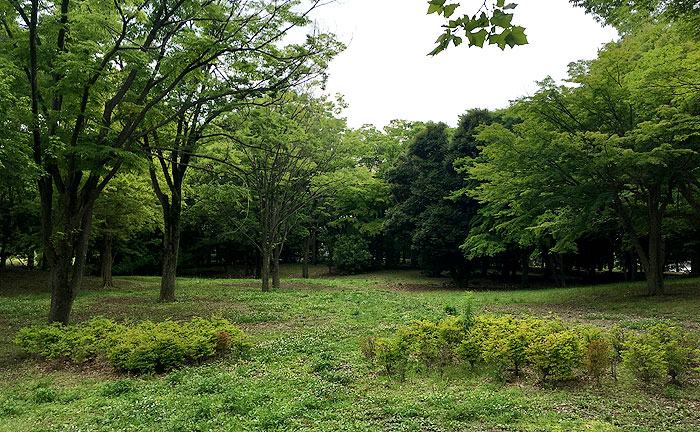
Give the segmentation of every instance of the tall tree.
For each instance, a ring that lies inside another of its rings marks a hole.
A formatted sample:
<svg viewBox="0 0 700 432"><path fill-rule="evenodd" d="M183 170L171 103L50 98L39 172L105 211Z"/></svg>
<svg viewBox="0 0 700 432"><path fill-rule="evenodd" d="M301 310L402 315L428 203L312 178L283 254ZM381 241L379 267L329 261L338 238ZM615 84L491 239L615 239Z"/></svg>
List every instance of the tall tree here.
<svg viewBox="0 0 700 432"><path fill-rule="evenodd" d="M274 287L279 287L279 258L289 233L297 226L302 211L322 195L331 181L323 176L333 169L339 155L340 139L345 128L344 121L334 118L335 111L332 103L291 94L286 96L283 104L268 104L242 112L232 114L220 125L226 138L211 147L214 154L219 154L218 161L213 162L228 170L228 185L223 189L233 194L242 193L236 201L244 205L229 206L228 214L230 222L239 228L259 250L261 258L262 288L264 292L270 291L270 277ZM219 204L226 207L232 201L229 193ZM248 222L250 217L255 218L256 225ZM250 232L246 228L257 228L258 232Z"/></svg>
<svg viewBox="0 0 700 432"><path fill-rule="evenodd" d="M661 24L648 26L626 36L621 42L608 45L596 61L573 64L570 73L577 86L558 86L548 79L537 94L523 103L521 114L525 121L511 132L496 125L483 130L481 137L487 144L484 151L486 159L471 169L471 174L484 182L475 193L478 198L490 202L502 201L500 213L510 212L511 218L521 219L527 229L557 229L560 244L574 247L575 237L600 216L605 208L612 208L644 267L649 295L664 294L665 221L678 201L678 190L697 176L700 139L700 118L693 86L700 81L695 60L698 55L698 42L688 39L682 29ZM519 172L515 179L502 181L506 173ZM512 203L502 202L509 197Z"/></svg>
<svg viewBox="0 0 700 432"><path fill-rule="evenodd" d="M222 114L260 103L263 95L273 95L293 87L321 80L328 62L344 47L330 35L311 32L303 44L291 44L281 47L289 33L310 24L307 14L319 4L315 2L303 13L295 13L296 1L268 4L268 9L258 11L258 16L247 17L251 22L242 28L238 37L241 49L233 55L224 57L221 64L211 64L183 85L180 91L172 92L167 99L168 104L159 113L161 117L174 119L170 127L155 129L144 137L144 146L154 162L150 168L153 187L163 209L164 229L160 301L171 301L175 300L175 284L180 240L183 198L182 189L188 169L205 141L217 138L217 133L211 126ZM276 103L271 97L266 103Z"/></svg>
<svg viewBox="0 0 700 432"><path fill-rule="evenodd" d="M191 76L216 63L233 77L237 70L227 69L225 60L253 52L268 55L260 45L268 41L255 39L268 21L277 22L279 15L288 22L298 22L298 15L290 12L297 1L271 2L248 2L233 0L178 0L171 2L156 0L101 2L97 0L63 0L59 2L40 2L36 0L3 0L1 4L3 33L0 48L3 63L11 65L25 77L15 87L19 93L28 98L32 116L22 127L30 134L34 161L44 172L38 183L42 207L42 231L44 251L51 268L52 297L48 320L68 323L73 302L82 282L95 200L144 136L160 124L146 126L145 119ZM183 112L191 105L182 104L179 111ZM160 123L167 123L174 116L169 116Z"/></svg>

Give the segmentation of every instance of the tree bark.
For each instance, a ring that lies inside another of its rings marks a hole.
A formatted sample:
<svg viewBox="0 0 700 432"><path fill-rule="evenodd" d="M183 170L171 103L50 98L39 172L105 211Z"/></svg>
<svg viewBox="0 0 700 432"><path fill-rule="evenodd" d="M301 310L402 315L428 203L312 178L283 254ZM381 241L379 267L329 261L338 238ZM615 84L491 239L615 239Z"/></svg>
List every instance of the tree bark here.
<svg viewBox="0 0 700 432"><path fill-rule="evenodd" d="M166 215L165 219L163 245L162 277L159 300L163 302L171 302L175 300L175 294L176 274L178 261L180 234L180 214L179 209L175 212L170 211L171 215Z"/></svg>
<svg viewBox="0 0 700 432"><path fill-rule="evenodd" d="M0 269L4 269L6 267L7 253L7 240L5 236L3 236L2 243L0 247Z"/></svg>
<svg viewBox="0 0 700 432"><path fill-rule="evenodd" d="M101 270L102 284L103 288L109 288L114 287L112 268L114 260L113 251L113 236L108 232L103 235L103 241L101 257Z"/></svg>
<svg viewBox="0 0 700 432"><path fill-rule="evenodd" d="M318 264L318 255L317 234L317 229L313 229L311 235L311 252L312 256L311 258L311 262L314 266Z"/></svg>
<svg viewBox="0 0 700 432"><path fill-rule="evenodd" d="M281 287L280 276L280 256L282 248L278 243L272 250L272 285L274 289L278 289Z"/></svg>
<svg viewBox="0 0 700 432"><path fill-rule="evenodd" d="M72 213L66 209L66 201L69 197L60 196L59 203L57 226L64 232L69 233L59 237L54 242L51 235L46 236L46 227L51 227L50 222L44 222L44 249L52 252L46 255L50 263L51 302L48 319L49 323L57 322L68 324L73 303L81 286L86 261L91 225L94 200L85 204L82 209L82 215ZM43 202L46 197L51 195L44 190L42 197L42 218L46 218L51 209L50 204Z"/></svg>
<svg viewBox="0 0 700 432"><path fill-rule="evenodd" d="M271 247L268 241L263 240L262 244L261 259L261 272L262 292L270 292L270 271L271 251Z"/></svg>
<svg viewBox="0 0 700 432"><path fill-rule="evenodd" d="M303 245L302 258L302 278L307 279L309 278L309 261L311 241L311 233L304 241Z"/></svg>
<svg viewBox="0 0 700 432"><path fill-rule="evenodd" d="M662 222L666 205L660 202L660 192L658 187L651 187L647 193L648 233L648 247L645 251L637 234L631 217L623 204L618 191L615 191L615 205L625 230L630 237L645 274L648 296L664 295L664 282L663 275L665 256L664 239L662 233Z"/></svg>

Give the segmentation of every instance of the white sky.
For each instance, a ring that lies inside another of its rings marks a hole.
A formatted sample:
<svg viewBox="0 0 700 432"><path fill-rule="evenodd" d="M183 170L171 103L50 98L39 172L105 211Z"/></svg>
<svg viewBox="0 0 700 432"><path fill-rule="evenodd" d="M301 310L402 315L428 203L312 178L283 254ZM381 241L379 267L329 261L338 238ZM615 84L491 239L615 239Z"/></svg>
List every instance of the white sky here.
<svg viewBox="0 0 700 432"><path fill-rule="evenodd" d="M459 115L471 108L501 108L507 106L509 101L534 92L536 88L535 82L549 75L556 79L566 79L567 65L572 61L595 58L598 50L603 44L616 38L616 32L610 28L603 28L590 17L564 0L523 0L515 10L514 24L525 26L529 44L502 51L494 45L484 48L452 47L435 57L427 57L441 31L442 18L427 14L427 0L339 0L316 11L313 17L322 28L335 33L349 47L331 63L327 93L342 93L350 107L344 111L350 127L356 128L364 124L373 124L381 128L393 119L442 121L455 126ZM462 0L462 11L472 14L482 1L476 0Z"/></svg>

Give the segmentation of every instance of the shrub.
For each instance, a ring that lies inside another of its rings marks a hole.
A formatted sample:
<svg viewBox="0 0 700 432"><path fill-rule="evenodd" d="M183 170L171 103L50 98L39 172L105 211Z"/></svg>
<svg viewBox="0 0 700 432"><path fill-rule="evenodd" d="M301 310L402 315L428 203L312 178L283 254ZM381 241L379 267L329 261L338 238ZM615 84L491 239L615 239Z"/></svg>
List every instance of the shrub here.
<svg viewBox="0 0 700 432"><path fill-rule="evenodd" d="M533 342L526 350L528 359L534 367L538 370L543 381L548 379L555 380L564 380L572 378L575 369L581 365L582 355L578 335L574 332L569 330L566 330L555 333L549 334Z"/></svg>
<svg viewBox="0 0 700 432"><path fill-rule="evenodd" d="M337 269L342 274L354 274L361 273L367 270L371 266L372 257L369 251L369 245L366 239L359 236L344 235L339 237L335 244L333 255L333 263Z"/></svg>
<svg viewBox="0 0 700 432"><path fill-rule="evenodd" d="M600 384L600 378L605 370L610 366L612 354L612 346L603 330L599 328L591 326L579 327L579 334L581 335L583 354L583 363L588 373Z"/></svg>
<svg viewBox="0 0 700 432"><path fill-rule="evenodd" d="M612 377L617 380L617 373L616 369L617 365L621 364L623 360L622 355L625 346L627 335L623 329L616 325L609 328L609 339L611 346L611 353L610 364Z"/></svg>
<svg viewBox="0 0 700 432"><path fill-rule="evenodd" d="M381 338L376 340L375 345L375 357L377 365L383 367L388 375L391 375L395 373L403 377L407 368L408 362L408 352L405 346L400 342L398 338L392 337L394 338Z"/></svg>
<svg viewBox="0 0 700 432"><path fill-rule="evenodd" d="M649 330L650 333L658 338L663 348L664 358L667 364L667 372L673 381L677 381L678 378L691 370L696 360L696 349L698 342L696 335L689 333L683 332L680 328L671 326L667 324L658 324Z"/></svg>
<svg viewBox="0 0 700 432"><path fill-rule="evenodd" d="M639 378L645 382L649 382L668 373L668 363L665 357L663 345L657 336L649 334L631 335L626 339L622 356L624 365L634 373Z"/></svg>
<svg viewBox="0 0 700 432"><path fill-rule="evenodd" d="M368 336L361 339L359 343L360 347L360 351L367 361L371 362L375 362L376 349L375 345L376 339L374 336Z"/></svg>
<svg viewBox="0 0 700 432"><path fill-rule="evenodd" d="M482 320L478 322L482 324L488 323L486 329L483 333L481 345L483 358L486 362L498 367L502 370L511 365L516 376L520 375L520 370L528 361L527 349L531 344L545 336L563 329L563 325L560 320L549 319L545 320L533 317L528 317L521 319L516 319L509 315L497 318L491 318L489 322Z"/></svg>
<svg viewBox="0 0 700 432"><path fill-rule="evenodd" d="M167 321L156 324L146 321L134 326L126 326L107 319L99 318L77 326L63 326L59 324L37 326L21 329L15 339L15 343L26 352L48 359L63 359L78 363L85 362L99 356L106 357L115 368L126 371L139 372L165 371L189 362L194 362L227 352L232 352L238 356L244 355L250 346L247 338L240 329L226 320L218 318L207 320L199 318L182 324Z"/></svg>

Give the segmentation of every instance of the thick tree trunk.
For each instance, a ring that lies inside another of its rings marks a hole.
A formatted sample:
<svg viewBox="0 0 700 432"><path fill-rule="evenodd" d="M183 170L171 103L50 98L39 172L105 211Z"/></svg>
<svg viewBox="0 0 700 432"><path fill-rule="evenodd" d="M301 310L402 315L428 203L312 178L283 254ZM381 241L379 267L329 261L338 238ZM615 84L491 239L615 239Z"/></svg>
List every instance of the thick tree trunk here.
<svg viewBox="0 0 700 432"><path fill-rule="evenodd" d="M178 210L177 215L166 216L164 230L163 247L162 276L159 300L163 302L171 302L175 300L175 294L176 274L178 261L180 234L180 216Z"/></svg>
<svg viewBox="0 0 700 432"><path fill-rule="evenodd" d="M103 288L109 288L114 287L112 268L114 260L113 251L113 236L109 233L105 233L103 237L103 242L101 254L101 270L102 284Z"/></svg>
<svg viewBox="0 0 700 432"><path fill-rule="evenodd" d="M619 195L616 190L615 199L616 208L621 219L625 230L630 237L645 274L648 296L664 295L664 277L665 247L662 232L662 226L663 216L666 206L660 199L661 195L659 188L649 188L647 199L648 225L648 249L644 249L636 233L632 220Z"/></svg>
<svg viewBox="0 0 700 432"><path fill-rule="evenodd" d="M57 322L68 324L73 303L81 286L85 267L92 217L92 212L94 201L84 204L81 214L72 214L66 210L65 203L61 203L62 196L59 200L59 208L57 222L58 229L74 234L62 236L54 243L51 235L47 236L44 232L44 242L45 250L50 250L49 261L50 266L51 302L48 319L49 323ZM46 210L50 211L50 206L45 207L43 200L47 195L42 195L42 218L46 217ZM52 226L43 221L44 229Z"/></svg>
<svg viewBox="0 0 700 432"><path fill-rule="evenodd" d="M662 234L661 223L661 218L655 210L650 208L650 218L649 241L648 251L649 249L648 265L645 269L648 291L649 296L664 295L664 279L665 241Z"/></svg>
<svg viewBox="0 0 700 432"><path fill-rule="evenodd" d="M307 279L309 278L309 261L311 242L311 234L304 241L303 245L302 258L302 278Z"/></svg>

